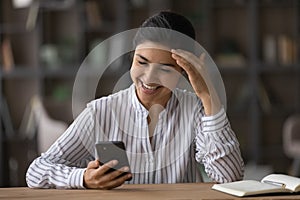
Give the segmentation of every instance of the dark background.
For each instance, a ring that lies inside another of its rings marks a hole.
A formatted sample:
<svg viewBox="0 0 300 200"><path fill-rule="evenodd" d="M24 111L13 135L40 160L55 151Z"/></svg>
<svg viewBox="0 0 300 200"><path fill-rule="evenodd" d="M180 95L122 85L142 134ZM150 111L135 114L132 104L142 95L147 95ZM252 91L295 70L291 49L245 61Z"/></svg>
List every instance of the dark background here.
<svg viewBox="0 0 300 200"><path fill-rule="evenodd" d="M300 63L299 59L300 11L300 1L294 0L153 0L41 0L38 6L38 13L35 20L33 4L21 8L16 6L15 1L1 0L0 7L0 39L1 43L0 100L1 106L0 153L0 186L24 186L26 169L31 161L40 153L38 143L39 131L37 122L28 122L27 109L31 108L33 97L38 96L47 113L46 117L68 124L72 123L72 88L77 71L86 57L96 44L119 32L138 27L144 19L161 10L168 9L181 13L191 20L197 31L197 40L208 52L217 64L223 78L227 94L227 113L233 128L240 142L243 156L247 165L246 178L259 178L260 173L276 172L281 173L290 173L292 159L285 154L282 140L284 122L290 116L300 112ZM100 97L111 93L115 85L122 75L130 69L128 55L113 62L101 78L94 97ZM87 81L83 88L90 89L89 81L95 79L92 71L86 74ZM23 129L21 123L29 125L30 129ZM28 25L29 19L34 22Z"/></svg>

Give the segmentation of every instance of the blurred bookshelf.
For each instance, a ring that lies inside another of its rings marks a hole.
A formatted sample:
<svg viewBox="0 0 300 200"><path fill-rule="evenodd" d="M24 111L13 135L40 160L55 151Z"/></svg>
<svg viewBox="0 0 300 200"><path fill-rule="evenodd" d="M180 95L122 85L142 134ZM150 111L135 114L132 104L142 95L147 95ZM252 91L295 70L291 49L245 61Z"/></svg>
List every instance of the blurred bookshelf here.
<svg viewBox="0 0 300 200"><path fill-rule="evenodd" d="M24 115L31 104L33 97L39 96L42 102L51 118L70 124L73 120L72 109L72 93L74 81L78 70L81 64L93 47L112 35L128 29L128 10L130 5L129 1L107 0L86 0L40 1L28 1L32 3L18 8L17 3L22 1L3 0L0 4L0 38L1 44L0 97L1 109L8 112L1 112L0 157L1 164L0 171L0 186L25 186L25 172L30 162L38 155L37 146L37 133L32 133L33 137L28 138L20 128L24 119ZM112 73L108 71L105 75L104 83L111 87L110 82L115 79L122 70L116 70ZM9 133L4 121L8 116L2 114L9 114L9 124L11 128ZM95 78L92 70L84 73L87 78ZM110 92L98 90L96 96L101 96Z"/></svg>
<svg viewBox="0 0 300 200"><path fill-rule="evenodd" d="M162 1L158 0L85 0L41 1L35 8L32 4L21 8L16 7L11 0L2 0L0 4L0 39L1 43L0 98L1 107L0 160L3 164L0 168L0 186L14 186L25 185L24 174L28 165L37 154L36 138L26 139L19 129L26 109L30 103L33 96L39 95L45 107L51 117L69 124L73 121L72 110L72 89L78 69L91 50L102 41L117 33L133 28L137 28L144 19L156 12L166 9L176 11L188 17L195 26L199 43L207 50L218 66L224 81L227 95L227 112L232 126L240 142L243 156L246 162L270 165L276 172L287 172L291 160L284 155L282 147L282 125L287 117L300 111L300 62L299 58L300 14L300 2L296 0L192 0L185 1L175 0ZM120 77L130 69L130 62L122 60L111 64L117 66L112 70L106 70L99 84L106 86L97 89L95 98L109 94ZM92 79L94 74L90 71L85 73L88 79ZM4 122L8 117L10 122Z"/></svg>
<svg viewBox="0 0 300 200"><path fill-rule="evenodd" d="M187 6L181 1L175 1L177 6L175 10L190 17L198 29L198 42L209 52L219 68L226 88L227 96L227 112L234 130L240 142L243 156L246 162L271 166L275 172L288 173L291 161L284 153L282 143L282 132L283 124L287 117L300 112L300 61L299 57L300 15L300 2L296 0L261 0L204 0L202 1L193 1Z"/></svg>

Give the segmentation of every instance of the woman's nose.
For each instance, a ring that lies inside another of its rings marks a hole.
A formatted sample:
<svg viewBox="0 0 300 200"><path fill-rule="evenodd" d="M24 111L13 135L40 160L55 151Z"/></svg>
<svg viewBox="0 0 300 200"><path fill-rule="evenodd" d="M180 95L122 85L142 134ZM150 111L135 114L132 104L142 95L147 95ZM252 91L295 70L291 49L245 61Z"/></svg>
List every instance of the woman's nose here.
<svg viewBox="0 0 300 200"><path fill-rule="evenodd" d="M144 74L145 76L145 81L147 81L147 83L153 83L157 82L157 81L159 78L159 73L157 69L156 69L157 67L153 64L151 64L145 72Z"/></svg>

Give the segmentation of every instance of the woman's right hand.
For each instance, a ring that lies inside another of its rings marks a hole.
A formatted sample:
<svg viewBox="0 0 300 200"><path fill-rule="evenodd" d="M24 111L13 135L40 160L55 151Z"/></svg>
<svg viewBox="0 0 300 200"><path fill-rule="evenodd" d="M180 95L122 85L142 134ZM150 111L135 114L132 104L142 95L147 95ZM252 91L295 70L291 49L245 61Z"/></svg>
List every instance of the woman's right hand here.
<svg viewBox="0 0 300 200"><path fill-rule="evenodd" d="M120 176L122 173L127 172L129 171L129 167L124 167L118 170L116 170L110 173L105 173L109 170L115 166L116 166L118 161L114 160L108 162L101 166L99 161L100 160L90 161L85 172L84 173L84 186L85 188L98 189L112 189L117 187L123 184L126 180L132 176L132 174L130 173Z"/></svg>

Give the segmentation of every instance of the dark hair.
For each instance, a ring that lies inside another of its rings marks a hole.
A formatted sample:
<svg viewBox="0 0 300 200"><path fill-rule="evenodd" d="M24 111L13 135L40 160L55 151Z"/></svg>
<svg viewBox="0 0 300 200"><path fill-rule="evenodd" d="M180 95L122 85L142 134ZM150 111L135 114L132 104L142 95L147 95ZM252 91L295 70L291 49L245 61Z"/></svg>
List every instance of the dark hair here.
<svg viewBox="0 0 300 200"><path fill-rule="evenodd" d="M173 12L167 11L162 11L145 20L140 27L137 32L134 39L134 47L146 41L149 41L161 43L173 48L180 48L192 51L193 45L191 41L195 41L195 31L193 26L189 20L185 17L179 14ZM180 37L180 33L188 37L185 37L190 39L188 43L185 39L183 42L183 37Z"/></svg>

